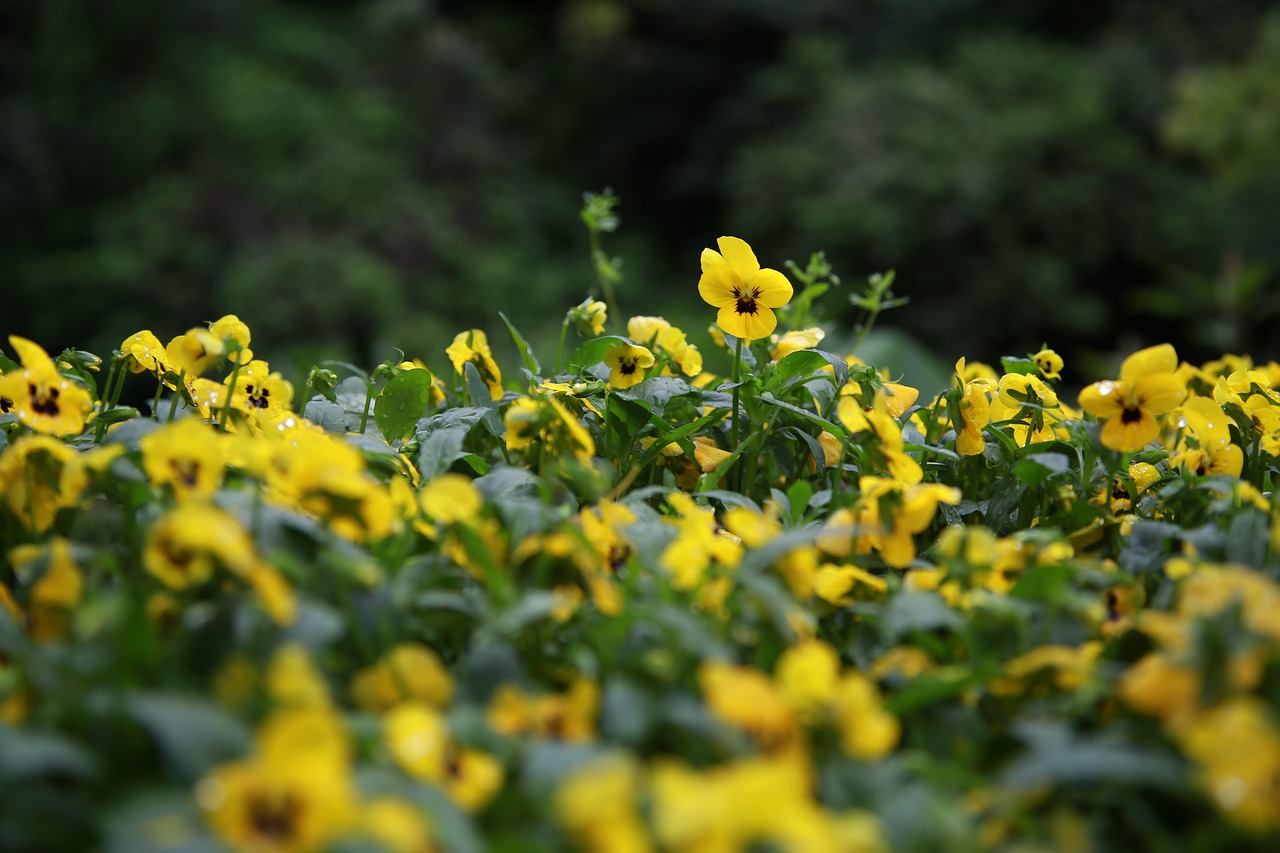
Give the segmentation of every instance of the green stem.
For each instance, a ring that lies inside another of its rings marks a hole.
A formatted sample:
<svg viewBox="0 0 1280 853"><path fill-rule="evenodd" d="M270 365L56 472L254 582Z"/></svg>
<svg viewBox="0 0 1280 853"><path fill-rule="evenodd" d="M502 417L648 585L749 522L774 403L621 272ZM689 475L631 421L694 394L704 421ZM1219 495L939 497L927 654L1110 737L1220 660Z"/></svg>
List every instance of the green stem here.
<svg viewBox="0 0 1280 853"><path fill-rule="evenodd" d="M177 388L185 388L185 370L181 371L177 382L174 395L166 422L171 424L174 419L178 406L178 399L180 395Z"/></svg>
<svg viewBox="0 0 1280 853"><path fill-rule="evenodd" d="M99 397L97 409L99 415L104 414L110 404L109 401L113 383L115 382L119 369L119 362L113 360L107 374L106 380L102 386L102 392Z"/></svg>
<svg viewBox="0 0 1280 853"><path fill-rule="evenodd" d="M874 326L880 311L878 304L868 309L868 318L859 328L856 333L855 339L850 351L856 353L860 351L870 331Z"/></svg>
<svg viewBox="0 0 1280 853"><path fill-rule="evenodd" d="M226 432L227 422L232 405L233 398L236 387L241 366L240 362L237 360L231 376L231 381L226 393L226 398L219 419L219 427L222 432Z"/></svg>
<svg viewBox="0 0 1280 853"><path fill-rule="evenodd" d="M590 227L589 235L593 267L596 269L597 280L600 285L607 309L609 322L616 331L622 331L621 316L618 309L612 283L606 275L601 274L600 259L603 254L600 244L597 227Z"/></svg>
<svg viewBox="0 0 1280 853"><path fill-rule="evenodd" d="M309 372L300 397L298 398L301 402L302 409L305 409L306 404L310 399L314 373Z"/></svg>
<svg viewBox="0 0 1280 853"><path fill-rule="evenodd" d="M735 450L739 446L741 433L740 402L740 394L741 360L743 341L742 337L737 337L731 380L733 384L733 446ZM743 471L739 460L734 466L737 491L741 492L743 484Z"/></svg>
<svg viewBox="0 0 1280 853"><path fill-rule="evenodd" d="M360 424L359 433L363 435L366 429L369 409L372 397L373 381L372 375L367 380L366 384L367 392L362 411L362 416Z"/></svg>
<svg viewBox="0 0 1280 853"><path fill-rule="evenodd" d="M118 372L116 381L111 394L109 408L113 408L118 405L129 371L121 363L121 368Z"/></svg>
<svg viewBox="0 0 1280 853"><path fill-rule="evenodd" d="M765 429L753 434L749 440L752 446L743 453L747 455L746 484L750 489L756 482L760 450L763 446L765 437Z"/></svg>
<svg viewBox="0 0 1280 853"><path fill-rule="evenodd" d="M95 443L101 443L105 433L106 426L103 415L115 405L112 393L113 385L123 384L119 377L121 373L121 362L114 359L109 370L106 381L102 387L103 392L99 400L98 419L95 430Z"/></svg>
<svg viewBox="0 0 1280 853"><path fill-rule="evenodd" d="M162 380L158 380L158 386L152 402L152 419L158 421L158 408L161 396L165 386Z"/></svg>

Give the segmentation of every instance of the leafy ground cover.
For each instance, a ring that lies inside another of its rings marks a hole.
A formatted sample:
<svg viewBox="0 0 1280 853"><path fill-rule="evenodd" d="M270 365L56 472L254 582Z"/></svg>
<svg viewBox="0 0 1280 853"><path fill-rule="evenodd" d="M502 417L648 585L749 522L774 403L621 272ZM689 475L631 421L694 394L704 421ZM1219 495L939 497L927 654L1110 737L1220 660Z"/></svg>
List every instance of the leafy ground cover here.
<svg viewBox="0 0 1280 853"><path fill-rule="evenodd" d="M232 315L162 342L151 330L129 335L107 360L71 349L55 357L15 335L0 380L0 849L16 850L199 851L734 851L1273 849L1280 836L1280 538L1273 498L1280 455L1280 367L1233 354L1203 366L1182 363L1169 343L1144 349L1070 399L1058 390L1067 367L1050 348L992 366L958 360L950 387L930 400L886 366L825 350L813 305L836 282L820 257L787 275L761 266L747 243L728 236L703 253L697 292L715 313L726 375L711 375L685 333L658 317L620 318L611 304L617 269L597 245L605 209L587 217L606 303L589 298L566 313L557 354L535 353L508 323L520 363L498 365L484 330L462 331L444 351L378 366L319 364L296 390L252 350L251 329ZM155 400L145 413L118 402L127 373L154 378ZM869 324L896 300L887 274L856 296Z"/></svg>

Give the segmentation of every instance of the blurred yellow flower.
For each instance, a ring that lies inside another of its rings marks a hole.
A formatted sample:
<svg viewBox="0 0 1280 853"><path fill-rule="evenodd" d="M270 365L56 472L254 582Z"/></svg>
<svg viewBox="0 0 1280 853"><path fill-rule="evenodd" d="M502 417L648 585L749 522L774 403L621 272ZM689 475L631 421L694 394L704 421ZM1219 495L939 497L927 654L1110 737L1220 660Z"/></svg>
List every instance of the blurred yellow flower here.
<svg viewBox="0 0 1280 853"><path fill-rule="evenodd" d="M465 364L470 363L476 367L480 377L488 388L493 401L501 400L504 394L500 369L494 359L485 334L482 330L471 330L457 335L446 351L458 375L465 376Z"/></svg>
<svg viewBox="0 0 1280 853"><path fill-rule="evenodd" d="M453 684L449 672L433 650L419 643L409 642L395 646L376 664L361 671L353 678L350 690L353 701L361 708L377 712L384 711L405 700L418 700L438 709L447 708L453 693Z"/></svg>
<svg viewBox="0 0 1280 853"><path fill-rule="evenodd" d="M174 337L166 346L166 356L171 365L178 371L192 378L200 376L225 354L225 345L222 339L206 329L192 328L187 333Z"/></svg>
<svg viewBox="0 0 1280 853"><path fill-rule="evenodd" d="M142 437L140 443L144 470L153 486L170 486L178 499L210 498L221 485L226 464L223 438L211 425L197 418L183 418L174 423L166 425Z"/></svg>
<svg viewBox="0 0 1280 853"><path fill-rule="evenodd" d="M62 375L53 361L39 345L25 338L13 335L8 338L23 367L14 369L0 377L0 413L13 412L19 422L35 432L56 436L78 435L84 429L88 416L93 408L93 399L84 387Z"/></svg>

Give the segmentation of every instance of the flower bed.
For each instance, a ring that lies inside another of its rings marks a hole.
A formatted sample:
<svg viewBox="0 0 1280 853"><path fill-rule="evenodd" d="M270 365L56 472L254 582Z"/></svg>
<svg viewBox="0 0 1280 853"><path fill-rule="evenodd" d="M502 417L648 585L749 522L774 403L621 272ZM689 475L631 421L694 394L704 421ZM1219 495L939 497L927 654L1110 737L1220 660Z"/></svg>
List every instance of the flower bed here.
<svg viewBox="0 0 1280 853"><path fill-rule="evenodd" d="M1085 387L1075 409L1056 390L1065 366L1051 349L993 367L959 360L949 388L931 401L891 372L825 351L810 309L832 282L819 259L788 276L760 266L746 242L724 237L703 255L700 294L719 312L714 338L732 355L728 377L703 372L703 354L662 317L635 317L606 335L614 310L591 298L567 313L555 362L544 364L509 323L521 364L499 365L482 330L459 333L437 373L416 362L314 367L301 394L252 352L250 329L232 315L163 343L149 330L129 336L108 361L73 350L54 358L19 336L0 366L0 530L0 850L486 850L1065 850L1274 849L1280 833L1280 534L1272 498L1280 462L1280 365L1253 366L1243 355L1190 366L1167 343L1131 354L1116 376ZM155 379L148 414L117 402L127 372ZM893 300L887 275L858 297L870 320Z"/></svg>

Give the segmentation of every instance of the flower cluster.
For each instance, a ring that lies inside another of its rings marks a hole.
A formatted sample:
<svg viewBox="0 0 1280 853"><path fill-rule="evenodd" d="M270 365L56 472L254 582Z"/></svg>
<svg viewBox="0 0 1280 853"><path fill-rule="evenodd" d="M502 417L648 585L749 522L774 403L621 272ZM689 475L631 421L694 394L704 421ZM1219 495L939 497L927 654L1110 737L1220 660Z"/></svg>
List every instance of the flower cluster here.
<svg viewBox="0 0 1280 853"><path fill-rule="evenodd" d="M334 363L311 370L301 392L250 350L250 328L233 315L161 342L150 330L128 336L108 361L72 349L56 357L14 335L0 379L0 845L10 849L224 850L265 853L345 850L817 851L1103 849L1269 849L1280 840L1280 520L1280 367L1235 356L1191 366L1168 343L1141 350L1074 398L1061 390L1071 367L1049 348L991 366L960 358L948 388L924 395L906 378L821 347L829 339L807 314L789 313L792 285L735 237L702 254L699 290L734 343L732 375L711 373L684 332L661 317L612 318L625 335L606 334L605 304L589 297L565 315L580 342L548 369L513 327L520 366L503 365L483 330L466 330L420 361L398 357L367 374ZM149 381L147 410L120 403L125 381Z"/></svg>

